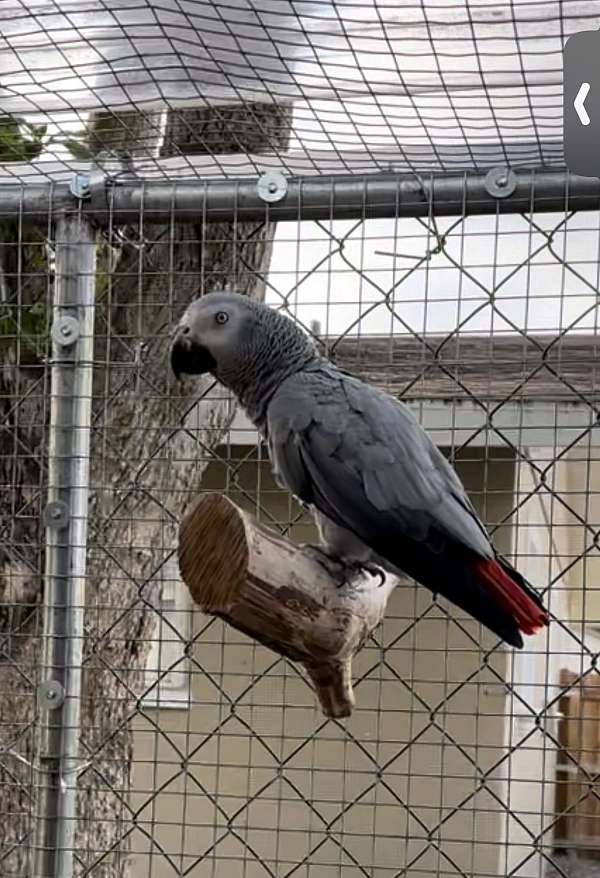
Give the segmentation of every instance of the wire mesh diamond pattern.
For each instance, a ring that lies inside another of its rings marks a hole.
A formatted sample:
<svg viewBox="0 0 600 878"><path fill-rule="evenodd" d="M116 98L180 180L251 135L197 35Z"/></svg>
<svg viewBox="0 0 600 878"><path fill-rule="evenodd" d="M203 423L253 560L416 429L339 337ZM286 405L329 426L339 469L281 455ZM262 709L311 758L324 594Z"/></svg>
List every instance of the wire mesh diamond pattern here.
<svg viewBox="0 0 600 878"><path fill-rule="evenodd" d="M409 584L399 587L385 621L357 658L355 715L346 723L320 718L302 670L196 610L190 630L181 623L192 612L179 582L174 612L165 611L157 576L173 577L176 523L188 497L196 491L220 489L271 527L301 542L313 529L304 511L274 483L264 445L212 380L155 428L139 403L162 399L169 408L163 376L148 368L148 350L157 346L134 332L144 319L145 299L128 294L121 306L116 356L107 349L109 315L99 323L101 362L96 404L89 585L84 668L99 688L87 691L88 706L105 691L113 706L103 724L82 730L79 780L82 818L105 822L100 848L77 851L81 875L141 874L149 868L161 875L248 874L282 876L309 874L403 875L542 874L570 874L561 850L594 845L581 834L594 819L598 772L582 733L573 743L574 728L587 729L597 673L593 574L599 535L594 516L597 395L594 371L597 294L593 276L599 232L593 215L546 216L310 222L277 225L266 289L267 302L297 319L331 358L409 402L453 460L500 549L531 570L553 613L551 633L516 658L454 609ZM29 722L4 737L2 766L8 783L35 798ZM123 446L112 408L125 400L136 409L134 430L145 435ZM3 647L6 662L26 691L33 692L36 669L18 661L10 644ZM14 845L34 844L27 820L4 854L9 864ZM177 478L182 462L200 472L195 491ZM207 430L196 409L215 402L221 414ZM126 738L131 744L131 775L114 759ZM43 484L12 512L15 519L41 498ZM6 397L6 424L12 424L24 402ZM169 302L160 333L166 340L178 307ZM176 248L185 246L171 234L171 284L177 283ZM107 291L122 282L118 264L106 272ZM33 395L45 380L39 370L25 376ZM7 544L15 559L28 557L14 535ZM146 656L133 668L121 663L125 641L130 656ZM9 629L14 639L29 617L27 608ZM137 230L138 247L154 243ZM33 452L28 444L6 461ZM174 673L181 691L168 689Z"/></svg>
<svg viewBox="0 0 600 878"><path fill-rule="evenodd" d="M77 878L419 878L557 878L600 876L600 596L599 349L600 230L597 189L564 173L561 137L561 53L566 37L600 22L594 3L482 3L282 2L91 2L15 4L6 10L0 72L0 874L49 878L38 866L57 816L44 810L53 782L61 793L76 783L76 808L66 832ZM538 587L551 614L551 626L514 653L450 604L409 581L398 583L382 622L354 660L355 709L346 721L324 718L303 668L194 607L177 567L177 530L183 513L200 494L218 491L278 533L301 544L316 539L311 517L273 478L265 443L231 397L209 376L177 385L167 366L172 330L190 300L223 287L239 290L288 314L336 364L405 401L455 466L497 546ZM92 388L86 580L76 757L67 765L50 747L44 690L48 619L66 600L52 601L44 510L55 468L56 352L48 340L63 278L58 218L68 215L94 231L95 272L77 282L93 284ZM491 196L485 174L516 167L519 198ZM266 203L256 195L262 173L284 173L286 192Z"/></svg>
<svg viewBox="0 0 600 878"><path fill-rule="evenodd" d="M110 850L86 861L84 874L95 874L102 859L123 848L164 875L207 875L223 869L241 874L294 875L317 869L323 874L440 875L500 874L537 874L556 858L555 826L596 796L594 776L571 753L568 757L590 786L559 813L553 796L558 776L529 781L526 760L553 761L565 745L556 729L556 703L595 672L593 640L556 606L564 590L565 568L573 565L554 544L542 562L555 567L548 588L555 640L529 649L532 659L582 666L577 680L558 690L558 680L533 678L528 690L516 678L512 658L489 637L439 600L405 585L385 622L362 653L357 668L357 710L347 725L319 718L300 670L217 623L197 618L198 629L186 640L167 622L179 651L162 661L148 691L181 666L191 691L184 711L144 705L139 681L129 681L127 668L110 667L110 651L102 659L104 669L130 694L129 707L112 726L111 735L134 728L134 780L130 791L104 790L121 801L122 823L114 829ZM551 351L574 341L589 343L596 307L593 283L582 281L587 293L576 315L561 313L570 277L582 278L584 271L565 264L551 243L572 222L572 236L597 237L592 224L576 216L561 217L392 223L371 222L279 225L267 288L267 300L298 318L330 355L346 366L351 343L353 364L419 406L442 392L455 426L437 428L500 545L520 559L514 528L539 530L542 524L524 513L532 502L551 507L548 529L572 515L588 533L578 557L596 550L594 525L554 483L570 452L582 449L585 465L591 466L590 440L597 416L595 390L566 377ZM272 482L264 448L235 422L210 449L199 442L195 453L210 464L200 488L219 486L269 524L294 537L311 528L304 515ZM100 636L107 643L131 617L162 612L151 583L173 553L173 529L163 524L164 543L155 546L142 578L120 559L120 543L99 546L117 565L127 599L105 616ZM538 433L569 435L543 459L535 458L551 439L529 441L526 425L517 421L507 430L498 424L507 405L521 419L524 406L547 406L552 398L575 403L580 427L561 426L558 402L554 404L555 423L543 423ZM529 362L513 357L513 370L499 392L492 379L493 359L486 350L480 373L460 375L460 347L445 358L451 342L488 345L531 345ZM172 521L174 512L147 478L143 489L135 478L122 484L106 517L127 523L142 502L148 519ZM526 320L504 288L532 275L532 262L551 278L556 304L536 302L537 287L520 290L531 312ZM158 389L136 360L134 344L126 353L135 373L126 382L154 395ZM494 265L481 266L478 238L497 240ZM179 428L195 440L194 429L173 424L152 453L161 458ZM385 340L382 365L368 360L373 342ZM105 454L119 460L118 446L106 425ZM407 270L398 270L399 251L417 248ZM536 322L552 306L556 317L550 333ZM89 774L104 751L101 737L89 755ZM446 281L453 276L437 306L437 272ZM305 264L291 271L290 251ZM151 469L151 459L138 462L137 473ZM103 773L92 785L116 783ZM447 304L453 293L462 318ZM374 269L380 250L391 255ZM317 261L305 268L311 245ZM507 832L520 838L508 848ZM526 235L529 252L519 252ZM221 391L208 384L207 396Z"/></svg>

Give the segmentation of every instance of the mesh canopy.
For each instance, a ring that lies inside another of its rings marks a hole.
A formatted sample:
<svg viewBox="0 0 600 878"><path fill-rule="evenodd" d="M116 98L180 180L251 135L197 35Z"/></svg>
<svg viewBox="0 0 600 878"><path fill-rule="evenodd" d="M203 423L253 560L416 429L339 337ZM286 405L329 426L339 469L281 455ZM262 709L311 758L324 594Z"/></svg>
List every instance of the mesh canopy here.
<svg viewBox="0 0 600 878"><path fill-rule="evenodd" d="M113 113L135 110L150 117L159 129L167 109L176 114L193 107L292 102L294 118L292 135L284 150L275 143L259 157L251 154L222 157L207 154L157 160L156 143L136 152L146 176L159 171L186 176L243 176L274 165L290 173L412 171L426 172L483 169L502 162L518 166L562 165L562 50L568 35L600 25L598 2L534 2L518 0L500 5L493 0L401 3L384 0L260 0L161 0L87 0L83 2L4 2L0 52L0 111L50 122L52 132L81 128L90 112L104 110ZM55 179L72 172L70 157L56 138L32 166L11 167L10 175L18 179L42 174Z"/></svg>

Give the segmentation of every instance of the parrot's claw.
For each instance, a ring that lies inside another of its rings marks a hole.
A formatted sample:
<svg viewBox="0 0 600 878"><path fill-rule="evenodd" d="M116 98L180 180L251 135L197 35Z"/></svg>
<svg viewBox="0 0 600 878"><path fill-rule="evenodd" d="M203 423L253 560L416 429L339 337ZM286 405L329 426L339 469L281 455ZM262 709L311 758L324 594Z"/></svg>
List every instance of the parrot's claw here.
<svg viewBox="0 0 600 878"><path fill-rule="evenodd" d="M344 567L349 574L349 579L353 579L358 575L366 573L374 577L379 578L378 588L382 587L386 580L386 575L383 569L376 565L368 562L353 561L355 562L347 562Z"/></svg>
<svg viewBox="0 0 600 878"><path fill-rule="evenodd" d="M386 574L384 570L380 567L376 565L367 562L359 565L362 569L367 572L371 575L380 579L378 587L382 587L385 583L386 579Z"/></svg>
<svg viewBox="0 0 600 878"><path fill-rule="evenodd" d="M378 566L368 562L352 561L344 561L328 554L322 547L311 544L305 544L301 547L311 554L314 558L326 571L338 588L349 585L357 576L365 572L380 579L378 588L384 584L386 577L385 572Z"/></svg>

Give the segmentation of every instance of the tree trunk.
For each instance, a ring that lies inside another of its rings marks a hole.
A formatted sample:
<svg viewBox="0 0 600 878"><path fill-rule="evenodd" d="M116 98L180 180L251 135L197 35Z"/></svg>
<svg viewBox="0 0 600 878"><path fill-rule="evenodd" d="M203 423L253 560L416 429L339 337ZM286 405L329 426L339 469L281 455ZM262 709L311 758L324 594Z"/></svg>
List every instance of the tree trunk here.
<svg viewBox="0 0 600 878"><path fill-rule="evenodd" d="M82 716L79 821L76 837L77 874L105 878L124 878L128 871L128 833L131 827L128 799L132 757L132 725L154 622L155 576L175 549L177 522L209 462L209 449L218 444L235 413L231 400L215 393L198 402L199 381L176 384L167 370L168 332L190 301L207 291L227 285L254 297L263 295L274 230L273 225L250 223L201 224L196 224L128 227L116 264L112 248L104 247L97 286L89 548ZM35 691L39 646L43 529L39 519L44 500L47 372L40 359L16 364L17 345L3 353L0 374L0 454L0 532L6 540L0 558L0 874L22 878L31 873L35 795L32 770L35 748ZM167 118L162 144L159 117L128 114L96 116L88 131L94 150L110 148L136 153L284 151L289 137L292 108L269 105L178 112ZM211 383L207 378L200 386L205 391ZM37 286L43 289L43 270Z"/></svg>

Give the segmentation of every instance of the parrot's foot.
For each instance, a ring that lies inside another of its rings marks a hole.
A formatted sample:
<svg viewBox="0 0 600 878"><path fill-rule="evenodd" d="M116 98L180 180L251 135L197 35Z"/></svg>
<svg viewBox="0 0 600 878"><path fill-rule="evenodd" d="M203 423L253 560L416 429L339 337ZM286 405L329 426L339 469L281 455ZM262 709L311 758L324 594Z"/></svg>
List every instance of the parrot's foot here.
<svg viewBox="0 0 600 878"><path fill-rule="evenodd" d="M384 570L377 565L367 562L358 565L360 569L365 571L371 575L380 579L378 587L382 587L386 580L386 574Z"/></svg>
<svg viewBox="0 0 600 878"><path fill-rule="evenodd" d="M384 584L386 577L385 572L378 566L368 562L352 561L346 561L330 555L320 546L305 543L302 548L311 554L314 558L326 571L338 588L348 585L360 574L367 573L380 579L379 588Z"/></svg>
<svg viewBox="0 0 600 878"><path fill-rule="evenodd" d="M346 564L339 559L330 555L320 546L312 544L302 544L302 549L313 557L316 562L325 570L331 579L333 579L338 588L346 584L348 578L347 573L348 573Z"/></svg>

